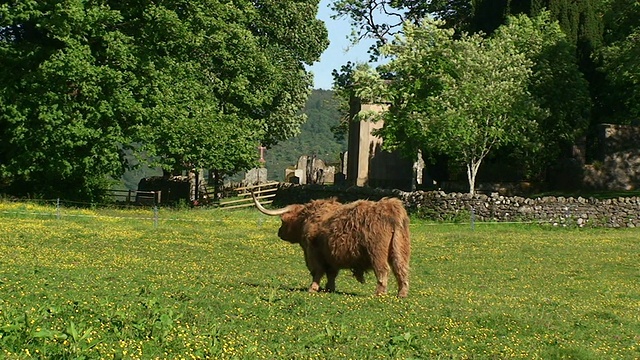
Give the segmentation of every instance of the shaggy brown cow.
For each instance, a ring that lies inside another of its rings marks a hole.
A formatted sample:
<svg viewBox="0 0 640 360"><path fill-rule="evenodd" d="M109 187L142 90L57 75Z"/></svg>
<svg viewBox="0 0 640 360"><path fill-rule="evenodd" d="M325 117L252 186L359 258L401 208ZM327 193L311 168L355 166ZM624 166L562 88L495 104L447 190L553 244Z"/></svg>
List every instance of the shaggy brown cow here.
<svg viewBox="0 0 640 360"><path fill-rule="evenodd" d="M398 281L398 297L406 297L408 292L409 265L410 253L409 219L401 201L394 198L385 198L377 202L362 200L347 204L341 204L334 199L324 200L315 200L305 204L290 205L282 209L270 210L265 209L252 194L256 206L262 213L275 216L280 215L282 223L277 235L283 240L301 245L305 257L305 261L313 280L308 292L317 292L320 288L319 283L323 276L327 275L326 291L335 291L335 280L340 269L350 269L358 281L364 282L364 272L372 269L377 279L376 295L386 293L389 265Z"/></svg>

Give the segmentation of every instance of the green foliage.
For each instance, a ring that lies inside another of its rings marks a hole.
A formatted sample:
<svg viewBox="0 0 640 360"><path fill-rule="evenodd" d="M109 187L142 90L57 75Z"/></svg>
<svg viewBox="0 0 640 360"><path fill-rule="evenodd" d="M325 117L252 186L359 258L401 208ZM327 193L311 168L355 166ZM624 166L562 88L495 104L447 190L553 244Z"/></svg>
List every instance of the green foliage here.
<svg viewBox="0 0 640 360"><path fill-rule="evenodd" d="M161 211L158 229L154 228L146 212L138 210L64 210L62 220L36 214L54 212L54 208L7 202L0 204L0 232L6 235L0 246L2 269L0 276L0 357L7 360L36 358L51 359L107 358L126 359L178 358L253 359L328 358L334 359L439 358L558 359L562 358L633 359L638 357L637 337L640 327L637 320L639 229L570 229L522 225L477 223L473 232L467 224L455 225L412 221L411 290L407 299L397 299L394 295L373 297L374 281L363 285L344 273L338 279L338 293L307 294L306 287L310 280L300 248L277 239L278 218L265 218L255 210L229 211L211 210ZM396 280L388 280L392 294Z"/></svg>
<svg viewBox="0 0 640 360"><path fill-rule="evenodd" d="M14 192L87 199L98 197L101 189L108 188L107 178L120 178L123 170L122 145L143 144L135 151L144 151L167 170L190 168L214 168L225 174L254 166L256 145L272 144L294 135L304 119L300 113L313 81L304 66L315 62L328 44L327 33L323 23L315 18L318 1L239 1L232 4L214 0L200 0L187 2L119 1L100 0L92 2L43 0L0 4L0 146L0 184Z"/></svg>
<svg viewBox="0 0 640 360"><path fill-rule="evenodd" d="M334 98L337 100L337 109L341 115L340 124L333 129L333 130L337 137L342 138L346 138L348 135L349 123L351 120L352 102L355 98L355 90L356 92L354 77L356 70L364 66L369 66L365 64L348 62L346 64L341 66L340 70L336 69L332 70Z"/></svg>
<svg viewBox="0 0 640 360"><path fill-rule="evenodd" d="M497 29L493 37L509 43L524 53L533 64L529 90L538 105L547 111L546 115L538 119L536 133L531 135L526 146L513 147L507 150L508 156L522 164L523 170L529 179L535 179L560 158L567 155L567 149L586 133L589 123L589 111L591 107L588 84L579 69L576 54L576 47L562 30L557 22L552 20L549 12L543 12L532 18L524 15L508 18L507 24Z"/></svg>
<svg viewBox="0 0 640 360"><path fill-rule="evenodd" d="M334 136L333 129L340 125L340 114L337 101L333 91L319 90L313 90L303 110L307 120L301 127L300 134L288 140L283 141L266 151L266 166L269 171L269 178L280 181L284 180L285 169L296 164L301 155L315 155L326 162L339 163L340 153L346 151L346 139Z"/></svg>
<svg viewBox="0 0 640 360"><path fill-rule="evenodd" d="M426 20L418 27L405 22L405 37L382 49L393 58L387 69L396 76L389 84L389 96L393 105L385 118L385 126L381 132L388 146L402 146L406 137L415 137L412 142L418 144L425 154L446 154L454 161L466 164L470 191L474 192L475 178L480 164L490 151L502 146L522 142L535 130L535 121L542 113L527 89L533 63L512 42L500 37L486 39L478 35L462 35L456 39L453 30L441 28L442 22Z"/></svg>
<svg viewBox="0 0 640 360"><path fill-rule="evenodd" d="M427 1L405 0L385 0L381 1L363 0L339 0L331 2L331 8L335 13L334 18L348 18L353 30L351 37L355 43L366 38L375 39L377 43L372 46L371 52L374 57L380 55L379 51L381 46L391 41L395 35L402 33L402 27L405 20L417 25L424 19L434 15L438 18L448 23L449 27L467 30L466 27L477 1L459 0L441 0Z"/></svg>
<svg viewBox="0 0 640 360"><path fill-rule="evenodd" d="M373 38L378 40L372 53L378 54L381 46L391 42L394 34L404 35L399 25L403 20L415 25L428 16L445 21L444 27L453 29L459 37L466 33L483 33L490 37L505 24L511 29L516 22L533 37L531 47L526 45L522 48L534 63L533 73L534 83L528 88L543 107L549 110L548 116L540 122L540 132L527 151L514 148L505 148L494 156L499 159L523 164L522 175L530 179L542 179L552 161L561 156L571 155L569 145L579 137L587 139L588 162L594 155L596 126L600 123L635 123L639 113L637 89L638 67L637 37L640 16L638 2L631 0L533 0L519 1L511 0L395 1L342 0L333 2L335 17L347 17L351 22L355 34L354 39ZM409 136L416 131L409 125L403 125ZM557 33L558 25L564 34ZM521 39L520 44L529 40Z"/></svg>
<svg viewBox="0 0 640 360"><path fill-rule="evenodd" d="M570 42L577 45L580 52L585 51L585 56L589 56L591 51L597 47L602 41L602 36L601 5L604 1L600 0L547 0L536 3L532 2L530 15L537 15L540 11L547 10L550 12L552 18L558 21Z"/></svg>
<svg viewBox="0 0 640 360"><path fill-rule="evenodd" d="M107 187L106 176L118 174L122 167L118 151L118 144L127 142L123 129L135 115L136 105L128 79L132 76L130 50L127 46L130 38L113 27L123 19L118 12L105 7L93 7L85 9L83 3L75 1L56 2L28 1L0 5L0 66L3 70L0 78L0 178L23 192L46 192L53 196L64 193L71 198L94 198L99 195L99 189Z"/></svg>
<svg viewBox="0 0 640 360"><path fill-rule="evenodd" d="M605 94L610 101L615 101L619 106L609 111L611 117L615 122L627 124L636 119L640 118L640 14L640 6L637 1L623 0L611 1L611 6L605 17L605 22L607 33L607 45L601 50L602 68L609 81Z"/></svg>
<svg viewBox="0 0 640 360"><path fill-rule="evenodd" d="M353 75L353 80L355 87L355 97L361 101L367 103L385 103L385 89L386 87L384 82L379 81L380 75L375 69L366 64L358 65Z"/></svg>
<svg viewBox="0 0 640 360"><path fill-rule="evenodd" d="M494 150L491 156L522 164L518 170L527 179L544 179L545 172L559 158L566 155L572 144L586 133L589 124L591 103L588 83L580 70L575 37L567 36L553 17L560 15L544 11L541 3L527 5L506 3L506 13L501 13L495 24L479 24L485 20L480 14L489 15L498 11L492 8L494 2L477 2L473 7L475 15L472 23L465 25L469 29L479 27L496 34L486 38L485 42L504 43L493 48L507 46L524 55L531 64L530 81L521 82L522 90L531 94L528 101L541 108L544 112L534 111L528 120L535 121L535 126L530 126L527 136L501 144L502 149ZM416 110L409 104L447 90L442 82L429 72L436 67L451 72L456 76L461 73L446 58L458 56L466 50L452 47L451 52L434 53L427 62L417 49L414 54L406 54L406 62L412 62L418 73L404 74L410 84L395 84L397 93L395 102L406 108L405 115ZM422 146L426 141L416 139L422 137L423 127L414 120L390 119L392 123L383 132L386 145L399 148L412 157L417 148L424 150L423 156L431 156L443 151L448 154L451 149L428 149ZM336 88L343 97L360 96L366 100L384 97L368 79L375 72L346 67L341 73L335 72ZM453 4L433 4L453 11L464 12L466 7ZM507 24L501 26L509 12L537 13L533 18L523 15L516 17L507 17ZM393 78L398 69L382 66L377 70L383 74L390 72ZM459 31L448 37L463 40L473 37ZM415 49L432 46L426 41L410 45ZM450 22L439 25L459 30L463 28L461 24L454 25ZM405 31L399 39L400 43L414 35ZM431 137L430 143L443 142L439 137ZM431 112L444 114L443 109L435 107ZM462 66L462 71L471 72L473 67ZM473 94L478 91L460 90L460 93ZM432 41L447 41L434 36ZM397 76L392 83L403 82ZM436 126L430 123L429 128L438 131ZM472 127L464 127L458 130L472 130ZM392 50L395 45L391 44L386 47ZM506 106L502 111L511 112ZM350 81L345 81L344 77L351 77ZM454 144L461 144L456 138ZM501 99L495 99L497 105ZM487 96L494 96L488 91ZM471 51L473 57L477 52ZM347 13L351 10L343 9Z"/></svg>

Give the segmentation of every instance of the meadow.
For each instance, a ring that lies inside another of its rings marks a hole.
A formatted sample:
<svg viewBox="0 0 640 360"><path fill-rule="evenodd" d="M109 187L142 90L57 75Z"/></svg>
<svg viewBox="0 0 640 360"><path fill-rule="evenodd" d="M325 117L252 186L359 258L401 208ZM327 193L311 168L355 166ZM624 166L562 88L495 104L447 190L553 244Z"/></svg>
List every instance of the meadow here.
<svg viewBox="0 0 640 360"><path fill-rule="evenodd" d="M640 229L578 229L526 224L477 224L473 230L468 224L440 224L412 219L411 287L407 299L397 299L395 279L390 279L390 296L374 296L375 278L367 273L367 284L357 283L347 270L338 277L336 293L307 294L310 279L299 247L277 239L278 218L265 217L252 208L238 211L209 209L177 210L161 209L155 226L149 209L63 209L59 212L52 206L0 201L0 359L378 359L640 359Z"/></svg>

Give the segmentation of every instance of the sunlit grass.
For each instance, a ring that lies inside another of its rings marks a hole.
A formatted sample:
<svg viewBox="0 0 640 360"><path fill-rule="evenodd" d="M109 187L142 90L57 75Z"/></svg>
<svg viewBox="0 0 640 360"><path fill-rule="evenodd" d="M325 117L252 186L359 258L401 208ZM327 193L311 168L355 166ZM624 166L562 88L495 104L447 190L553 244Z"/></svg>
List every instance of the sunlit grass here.
<svg viewBox="0 0 640 360"><path fill-rule="evenodd" d="M152 209L61 210L59 218L54 207L7 202L0 205L0 358L15 359L48 358L162 359L171 358L272 359L276 358L369 359L403 358L508 359L629 359L640 358L640 229L564 229L524 225L477 224L473 232L468 225L450 225L413 221L411 228L413 245L411 287L408 299L373 296L375 280L371 273L363 286L345 272L338 278L336 294L306 294L309 278L300 249L276 238L279 221L250 210L160 210L155 227ZM390 293L395 294L395 282L391 279Z"/></svg>

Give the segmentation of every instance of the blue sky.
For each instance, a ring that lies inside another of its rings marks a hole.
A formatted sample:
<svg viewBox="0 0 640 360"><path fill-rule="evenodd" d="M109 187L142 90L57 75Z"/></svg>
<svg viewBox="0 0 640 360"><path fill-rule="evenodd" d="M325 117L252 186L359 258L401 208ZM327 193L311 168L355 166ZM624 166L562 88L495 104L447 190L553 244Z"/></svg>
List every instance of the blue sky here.
<svg viewBox="0 0 640 360"><path fill-rule="evenodd" d="M321 0L319 7L318 19L322 20L325 22L329 35L330 44L321 57L320 61L313 64L309 69L314 75L314 88L331 90L333 79L331 74L334 69L338 69L349 61L354 62L368 62L369 56L366 52L373 41L362 42L355 46L351 46L349 38L351 31L348 19L334 20L330 18L333 12L328 6L331 0Z"/></svg>

